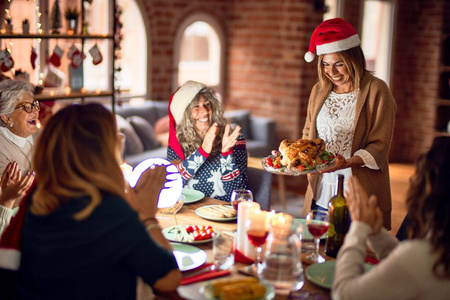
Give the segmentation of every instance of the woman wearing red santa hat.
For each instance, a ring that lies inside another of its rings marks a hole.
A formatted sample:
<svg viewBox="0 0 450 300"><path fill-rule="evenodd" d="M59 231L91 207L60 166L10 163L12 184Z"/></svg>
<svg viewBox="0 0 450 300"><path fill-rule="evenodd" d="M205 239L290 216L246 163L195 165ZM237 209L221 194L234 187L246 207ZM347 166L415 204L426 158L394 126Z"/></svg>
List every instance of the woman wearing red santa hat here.
<svg viewBox="0 0 450 300"><path fill-rule="evenodd" d="M220 100L214 92L203 84L193 81L189 81L184 84L172 95L169 105L170 128L169 135L169 144L167 156L170 161L178 161L177 166L182 176L185 186L203 192L206 196L230 202L230 195L234 189L246 189L248 185L247 174L247 158L246 143L238 125L233 131L223 115L223 109Z"/></svg>
<svg viewBox="0 0 450 300"><path fill-rule="evenodd" d="M388 163L388 155L393 133L396 108L396 103L386 83L372 75L366 68L365 58L360 45L360 39L354 28L346 21L340 18L323 21L315 30L311 38L309 52L305 54L305 60L311 62L315 57L314 53L318 54L318 74L319 82L313 87L309 100L307 115L303 132L303 139L321 138L325 141L327 150L338 154L339 160L335 167L322 174L308 176L308 184L303 211L305 215L312 208L327 209L329 200L335 193L336 174L343 174L348 179L351 175L357 177L368 194L376 195L379 200L379 206L383 212L384 220L383 224L387 229L391 229L391 198Z"/></svg>

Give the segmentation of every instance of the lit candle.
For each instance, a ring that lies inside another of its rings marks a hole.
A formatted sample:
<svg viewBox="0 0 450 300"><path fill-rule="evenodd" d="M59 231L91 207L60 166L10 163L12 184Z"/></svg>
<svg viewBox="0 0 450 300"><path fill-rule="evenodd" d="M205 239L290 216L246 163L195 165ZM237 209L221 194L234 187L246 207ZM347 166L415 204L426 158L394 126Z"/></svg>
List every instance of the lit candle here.
<svg viewBox="0 0 450 300"><path fill-rule="evenodd" d="M96 91L96 94L100 94L101 93L101 89L96 89L95 93Z"/></svg>
<svg viewBox="0 0 450 300"><path fill-rule="evenodd" d="M71 88L70 87L66 87L65 89L65 93L66 95L70 95L71 91Z"/></svg>
<svg viewBox="0 0 450 300"><path fill-rule="evenodd" d="M279 213L272 217L271 222L271 226L273 230L281 233L285 233L289 231L293 217L290 215L283 213Z"/></svg>
<svg viewBox="0 0 450 300"><path fill-rule="evenodd" d="M260 206L257 202L243 201L238 204L238 208L239 214L238 212L237 229L237 243L236 250L240 252L240 253L248 258L253 259L255 258L255 248L250 242L247 235L247 231L245 227L245 223L252 211L256 210L260 210Z"/></svg>
<svg viewBox="0 0 450 300"><path fill-rule="evenodd" d="M83 86L80 90L82 94L83 92L83 94L86 93L86 90Z"/></svg>
<svg viewBox="0 0 450 300"><path fill-rule="evenodd" d="M52 89L49 93L50 96L54 96L54 94L55 94L53 90Z"/></svg>

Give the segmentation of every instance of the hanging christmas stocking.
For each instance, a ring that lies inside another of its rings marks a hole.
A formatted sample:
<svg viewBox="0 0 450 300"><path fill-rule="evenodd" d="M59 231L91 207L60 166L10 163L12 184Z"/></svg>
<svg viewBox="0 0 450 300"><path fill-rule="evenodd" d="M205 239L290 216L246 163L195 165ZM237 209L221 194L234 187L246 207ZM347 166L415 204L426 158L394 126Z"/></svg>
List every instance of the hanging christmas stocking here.
<svg viewBox="0 0 450 300"><path fill-rule="evenodd" d="M30 60L33 71L36 67L36 63L37 55L36 50L33 46L32 49L31 54L30 56Z"/></svg>
<svg viewBox="0 0 450 300"><path fill-rule="evenodd" d="M99 48L98 47L96 43L89 51L93 59L93 64L96 65L100 64L102 62L103 58Z"/></svg>
<svg viewBox="0 0 450 300"><path fill-rule="evenodd" d="M2 72L6 72L10 70L14 65L14 61L10 53L6 48L5 50L1 51L0 52L0 68Z"/></svg>
<svg viewBox="0 0 450 300"><path fill-rule="evenodd" d="M54 49L53 53L50 58L49 60L55 67L59 67L61 64L61 58L63 55L64 52L57 44Z"/></svg>
<svg viewBox="0 0 450 300"><path fill-rule="evenodd" d="M68 55L68 57L71 61L71 67L75 69L79 67L82 63L82 61L86 58L85 54L80 51L75 45L72 45L69 50Z"/></svg>

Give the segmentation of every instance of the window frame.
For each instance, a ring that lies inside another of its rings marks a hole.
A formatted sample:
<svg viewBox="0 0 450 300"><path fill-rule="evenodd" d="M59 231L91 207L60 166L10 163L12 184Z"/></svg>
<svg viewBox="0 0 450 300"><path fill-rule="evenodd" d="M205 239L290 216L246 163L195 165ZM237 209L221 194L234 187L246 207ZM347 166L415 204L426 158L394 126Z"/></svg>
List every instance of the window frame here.
<svg viewBox="0 0 450 300"><path fill-rule="evenodd" d="M211 26L216 33L218 37L220 45L220 59L219 84L214 86L208 86L212 89L218 93L223 96L224 90L225 68L225 56L226 42L223 27L213 16L207 13L203 12L197 12L189 15L184 19L178 27L176 32L174 44L173 61L172 89L172 90L176 90L179 86L178 81L178 67L180 59L180 48L183 35L187 27L197 21L206 23Z"/></svg>

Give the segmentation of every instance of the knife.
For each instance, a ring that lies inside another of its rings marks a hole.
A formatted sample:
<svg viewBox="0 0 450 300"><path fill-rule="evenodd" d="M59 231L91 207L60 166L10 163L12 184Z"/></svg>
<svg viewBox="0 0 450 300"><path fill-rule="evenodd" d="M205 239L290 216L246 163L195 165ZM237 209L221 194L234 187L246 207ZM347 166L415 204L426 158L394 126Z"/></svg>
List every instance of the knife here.
<svg viewBox="0 0 450 300"><path fill-rule="evenodd" d="M214 271L216 268L214 264L213 264L208 267L206 267L196 271L191 271L184 273L182 273L182 278L190 277L199 275L205 273L209 272L210 271Z"/></svg>

